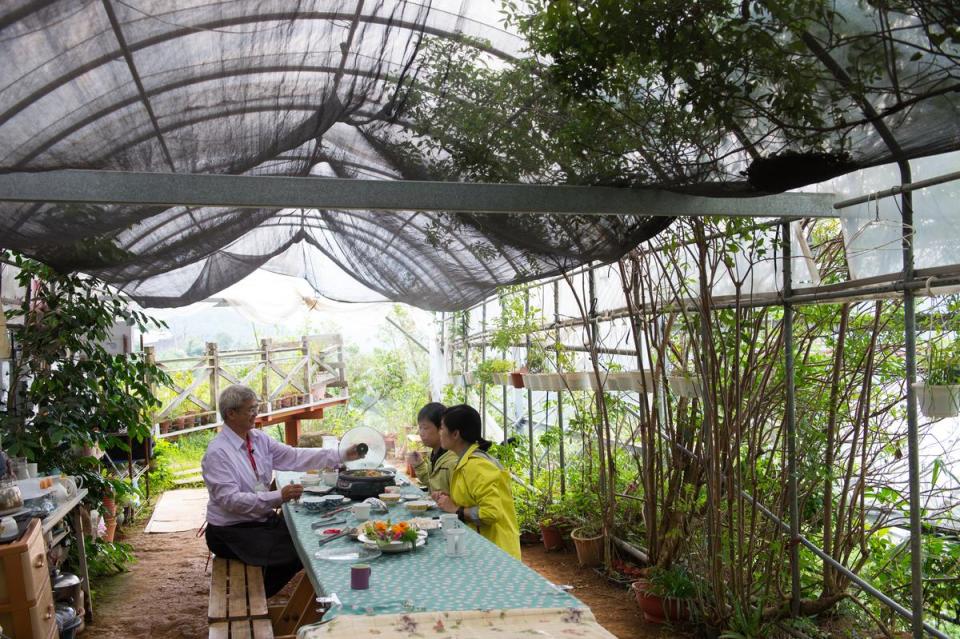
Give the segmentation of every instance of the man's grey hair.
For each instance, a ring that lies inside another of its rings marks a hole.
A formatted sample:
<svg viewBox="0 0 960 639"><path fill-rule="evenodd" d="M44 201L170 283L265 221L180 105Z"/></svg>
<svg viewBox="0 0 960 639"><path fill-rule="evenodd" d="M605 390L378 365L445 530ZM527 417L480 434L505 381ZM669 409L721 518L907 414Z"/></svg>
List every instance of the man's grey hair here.
<svg viewBox="0 0 960 639"><path fill-rule="evenodd" d="M255 392L250 388L244 385L230 385L222 391L219 396L219 409L222 420L226 423L227 415L227 411L240 409L245 402L252 401L257 402L258 398Z"/></svg>

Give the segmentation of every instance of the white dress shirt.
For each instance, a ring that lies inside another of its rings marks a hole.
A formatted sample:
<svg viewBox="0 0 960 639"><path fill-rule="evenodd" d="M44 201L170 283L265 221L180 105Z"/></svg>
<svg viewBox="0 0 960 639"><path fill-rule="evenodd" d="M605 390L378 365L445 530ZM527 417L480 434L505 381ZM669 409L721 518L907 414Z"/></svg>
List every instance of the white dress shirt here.
<svg viewBox="0 0 960 639"><path fill-rule="evenodd" d="M334 450L310 448L295 448L276 441L260 430L254 429L248 432L256 466L255 474L248 453L246 441L225 425L221 431L210 443L202 460L202 475L209 494L206 519L209 525L223 526L247 522L263 521L282 501L280 490L269 491L264 488L270 485L274 470L302 471L340 465L340 454Z"/></svg>

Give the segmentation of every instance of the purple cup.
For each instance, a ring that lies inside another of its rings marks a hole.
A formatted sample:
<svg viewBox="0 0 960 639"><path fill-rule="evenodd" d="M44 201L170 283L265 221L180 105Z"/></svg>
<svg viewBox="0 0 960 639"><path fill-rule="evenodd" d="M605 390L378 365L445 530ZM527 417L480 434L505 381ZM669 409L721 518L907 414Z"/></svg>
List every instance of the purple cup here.
<svg viewBox="0 0 960 639"><path fill-rule="evenodd" d="M371 567L367 564L356 564L351 566L351 589L364 590L369 588L369 584L371 572Z"/></svg>

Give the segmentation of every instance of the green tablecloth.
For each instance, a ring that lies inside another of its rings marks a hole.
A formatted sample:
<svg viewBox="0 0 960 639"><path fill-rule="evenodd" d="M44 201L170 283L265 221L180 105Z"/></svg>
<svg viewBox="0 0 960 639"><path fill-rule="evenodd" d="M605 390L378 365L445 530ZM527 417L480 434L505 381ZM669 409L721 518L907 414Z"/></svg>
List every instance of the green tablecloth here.
<svg viewBox="0 0 960 639"><path fill-rule="evenodd" d="M575 598L557 588L534 571L501 550L472 529L466 535L466 557L454 558L446 557L442 532L431 534L426 545L415 552L384 554L371 562L370 590L351 590L350 585L350 564L316 559L314 555L319 548L317 535L310 527L321 516L289 503L283 506L284 515L316 593L323 595L337 594L343 605L338 614L366 614L371 615L413 612L537 608L586 607ZM376 517L398 521L411 518L402 504L390 508L389 515ZM298 480L299 473L279 472L277 476L278 486ZM345 537L328 543L324 547L357 544ZM404 487L404 494L420 492L415 487ZM357 523L348 512L346 526ZM428 511L427 515L436 516L439 511Z"/></svg>

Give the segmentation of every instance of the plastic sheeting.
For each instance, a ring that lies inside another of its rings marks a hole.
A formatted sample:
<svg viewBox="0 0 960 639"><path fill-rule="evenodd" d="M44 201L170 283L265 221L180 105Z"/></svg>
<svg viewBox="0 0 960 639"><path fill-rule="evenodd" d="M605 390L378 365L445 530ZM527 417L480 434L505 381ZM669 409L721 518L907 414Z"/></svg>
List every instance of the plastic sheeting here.
<svg viewBox="0 0 960 639"><path fill-rule="evenodd" d="M856 279L901 272L902 266L900 196L884 198L842 209L840 213L851 277ZM915 230L914 257L916 269L960 264L960 227L957 223L957 204L960 200L960 181L954 181L913 191ZM885 165L832 180L820 187L836 193L842 198L854 197L864 193L874 193L900 184L899 171L895 165ZM956 152L913 161L911 165L913 181L917 182L960 170L960 153Z"/></svg>

